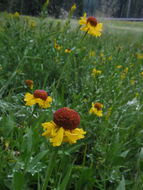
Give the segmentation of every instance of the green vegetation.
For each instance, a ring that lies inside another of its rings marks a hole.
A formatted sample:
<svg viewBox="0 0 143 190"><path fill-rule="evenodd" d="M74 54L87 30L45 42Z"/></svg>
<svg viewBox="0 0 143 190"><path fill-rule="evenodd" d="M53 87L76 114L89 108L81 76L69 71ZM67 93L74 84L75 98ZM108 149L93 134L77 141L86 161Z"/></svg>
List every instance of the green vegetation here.
<svg viewBox="0 0 143 190"><path fill-rule="evenodd" d="M124 22L106 21L103 25L103 32L101 37L97 38L84 33L80 29L77 21L64 21L58 20L16 16L8 14L1 14L0 31L0 143L0 189L5 190L9 189L16 190L41 190L48 170L50 175L47 189L56 190L82 190L143 190L143 184L143 85L143 33L138 29L143 29L143 25L138 22L134 29L134 23L127 22L128 31ZM79 127L84 129L87 132L85 138L72 145L64 143L58 148L52 146L48 139L42 136L43 131L41 123L51 121L56 110L63 107L69 107L79 113L81 121ZM37 89L46 90L53 99L52 106L46 109L42 109L37 106L25 106L24 97L27 92L33 93ZM103 118L93 114L89 114L92 102L100 102L103 106ZM34 80L34 87L32 90L24 84L27 79ZM62 46L61 50L55 49L55 40L58 45ZM95 68L102 71L100 74L92 73ZM71 53L64 53L67 48L71 49ZM56 154L56 159L53 166L52 159ZM120 25L122 29L118 28Z"/></svg>

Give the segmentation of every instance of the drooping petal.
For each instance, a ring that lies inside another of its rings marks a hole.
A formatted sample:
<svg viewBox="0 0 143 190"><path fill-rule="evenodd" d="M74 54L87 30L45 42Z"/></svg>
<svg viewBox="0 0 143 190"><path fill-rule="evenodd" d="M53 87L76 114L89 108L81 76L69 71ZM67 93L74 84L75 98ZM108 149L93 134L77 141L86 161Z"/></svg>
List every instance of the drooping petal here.
<svg viewBox="0 0 143 190"><path fill-rule="evenodd" d="M54 122L46 122L42 124L43 128L44 132L45 131L42 135L42 136L46 136L46 138L48 138L52 136L55 136L57 128L56 130L56 126Z"/></svg>
<svg viewBox="0 0 143 190"><path fill-rule="evenodd" d="M64 130L61 126L58 131L57 129L57 132L54 137L50 138L50 142L54 143L53 144L53 146L60 146L63 140Z"/></svg>
<svg viewBox="0 0 143 190"><path fill-rule="evenodd" d="M24 105L28 105L31 106L35 104L36 104L36 103L35 99L33 95L29 93L26 93L24 100L25 102L26 100L26 104Z"/></svg>
<svg viewBox="0 0 143 190"><path fill-rule="evenodd" d="M75 128L77 129L69 130L65 131L64 136L64 140L65 142L69 142L70 144L75 143L76 143L77 140L84 138L84 134L86 134L86 133L83 129Z"/></svg>

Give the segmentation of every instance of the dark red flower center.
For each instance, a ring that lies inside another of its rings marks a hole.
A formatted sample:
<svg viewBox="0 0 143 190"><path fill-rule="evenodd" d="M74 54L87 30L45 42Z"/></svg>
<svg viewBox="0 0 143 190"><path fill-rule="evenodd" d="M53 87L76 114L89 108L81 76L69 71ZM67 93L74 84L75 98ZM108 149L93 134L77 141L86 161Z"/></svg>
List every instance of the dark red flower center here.
<svg viewBox="0 0 143 190"><path fill-rule="evenodd" d="M46 100L48 96L47 92L43 90L35 90L34 94L33 94L35 98L39 98L43 100Z"/></svg>
<svg viewBox="0 0 143 190"><path fill-rule="evenodd" d="M28 80L25 81L25 83L28 87L29 86L33 85L33 81L28 79Z"/></svg>
<svg viewBox="0 0 143 190"><path fill-rule="evenodd" d="M94 106L98 111L102 109L102 105L98 102L97 101L94 105Z"/></svg>
<svg viewBox="0 0 143 190"><path fill-rule="evenodd" d="M97 24L97 19L95 17L91 16L90 15L87 19L87 24L89 22L92 26L96 26Z"/></svg>
<svg viewBox="0 0 143 190"><path fill-rule="evenodd" d="M65 129L70 130L74 129L78 127L80 123L80 118L79 114L75 111L67 107L65 107L58 109L54 114L53 121L59 126L64 128Z"/></svg>

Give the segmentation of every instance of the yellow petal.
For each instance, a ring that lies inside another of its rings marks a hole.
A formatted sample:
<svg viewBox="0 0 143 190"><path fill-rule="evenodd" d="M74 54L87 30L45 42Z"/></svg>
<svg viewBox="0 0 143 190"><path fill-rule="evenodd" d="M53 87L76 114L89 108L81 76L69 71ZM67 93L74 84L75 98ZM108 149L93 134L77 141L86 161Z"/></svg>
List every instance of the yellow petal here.
<svg viewBox="0 0 143 190"><path fill-rule="evenodd" d="M54 137L50 138L50 142L54 143L53 144L53 146L60 146L63 140L64 130L61 126L60 129L59 129Z"/></svg>
<svg viewBox="0 0 143 190"><path fill-rule="evenodd" d="M32 94L28 93L26 93L24 100L25 102L26 100L26 104L24 105L28 105L31 106L37 103L36 102L35 100L36 100Z"/></svg>
<svg viewBox="0 0 143 190"><path fill-rule="evenodd" d="M46 138L48 138L54 136L56 133L56 127L55 123L51 121L52 122L48 122L42 123L43 129L45 131L42 135L42 136L46 136Z"/></svg>
<svg viewBox="0 0 143 190"><path fill-rule="evenodd" d="M83 129L76 128L76 129L70 131L70 130L65 131L64 138L65 136L64 140L65 142L69 142L70 144L75 143L76 143L77 140L84 138L84 135L82 134L86 134L85 130L84 132Z"/></svg>

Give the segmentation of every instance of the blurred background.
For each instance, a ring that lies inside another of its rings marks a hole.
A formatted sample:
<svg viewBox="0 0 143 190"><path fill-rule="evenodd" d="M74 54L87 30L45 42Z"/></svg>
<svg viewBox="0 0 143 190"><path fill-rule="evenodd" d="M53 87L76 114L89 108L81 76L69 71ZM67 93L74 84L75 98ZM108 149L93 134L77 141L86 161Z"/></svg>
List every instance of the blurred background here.
<svg viewBox="0 0 143 190"><path fill-rule="evenodd" d="M49 5L47 9L47 15L49 15L58 18L66 18L68 14L68 12L73 4L76 3L77 8L74 14L75 17L79 17L84 14L85 11L88 15L92 15L98 17L107 17L128 18L143 18L143 0L67 0L49 0ZM0 0L0 11L6 11L10 13L13 13L17 11L21 14L26 15L39 16L43 5L46 1L47 0Z"/></svg>

